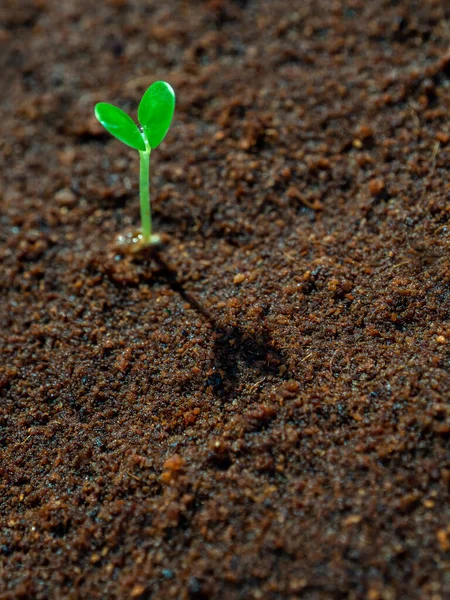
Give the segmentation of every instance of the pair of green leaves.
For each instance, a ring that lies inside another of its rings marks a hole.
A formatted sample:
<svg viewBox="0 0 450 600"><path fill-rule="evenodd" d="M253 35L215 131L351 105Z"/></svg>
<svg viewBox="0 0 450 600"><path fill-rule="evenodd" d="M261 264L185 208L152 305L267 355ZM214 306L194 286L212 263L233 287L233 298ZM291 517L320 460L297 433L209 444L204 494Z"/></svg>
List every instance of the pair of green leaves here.
<svg viewBox="0 0 450 600"><path fill-rule="evenodd" d="M150 86L144 94L138 108L138 119L151 149L156 148L163 140L170 126L173 116L175 105L175 92L167 82L157 81ZM134 121L121 109L108 103L101 102L95 106L95 115L104 128L115 137L132 148L141 151L147 150L143 135Z"/></svg>

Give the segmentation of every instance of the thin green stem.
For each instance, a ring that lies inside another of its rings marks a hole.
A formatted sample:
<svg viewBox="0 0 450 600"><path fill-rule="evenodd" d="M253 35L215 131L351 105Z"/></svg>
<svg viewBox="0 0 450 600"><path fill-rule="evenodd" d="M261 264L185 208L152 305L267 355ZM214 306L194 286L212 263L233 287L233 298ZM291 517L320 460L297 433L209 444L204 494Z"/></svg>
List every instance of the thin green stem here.
<svg viewBox="0 0 450 600"><path fill-rule="evenodd" d="M151 150L148 144L146 144L146 151L139 151L140 157L140 207L142 230L142 234L144 243L149 245L151 243L152 233L152 222L150 200L150 193L149 189L150 185L149 173L150 167L150 154Z"/></svg>

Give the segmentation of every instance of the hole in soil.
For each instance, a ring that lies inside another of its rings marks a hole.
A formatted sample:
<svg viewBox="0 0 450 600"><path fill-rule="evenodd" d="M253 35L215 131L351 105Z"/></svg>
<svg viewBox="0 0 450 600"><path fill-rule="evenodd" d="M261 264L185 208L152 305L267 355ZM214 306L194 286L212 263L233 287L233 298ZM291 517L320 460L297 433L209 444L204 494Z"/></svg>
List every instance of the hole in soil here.
<svg viewBox="0 0 450 600"><path fill-rule="evenodd" d="M71 527L71 522L69 519L68 521L60 522L54 525L51 529L51 533L52 533L54 537L61 538L66 536L69 531Z"/></svg>

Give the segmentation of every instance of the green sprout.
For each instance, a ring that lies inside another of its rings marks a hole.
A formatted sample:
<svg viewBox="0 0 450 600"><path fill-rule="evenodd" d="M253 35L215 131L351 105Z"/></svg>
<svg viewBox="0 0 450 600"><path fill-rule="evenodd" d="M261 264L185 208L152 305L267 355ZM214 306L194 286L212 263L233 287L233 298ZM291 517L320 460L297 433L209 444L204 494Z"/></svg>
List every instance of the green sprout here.
<svg viewBox="0 0 450 600"><path fill-rule="evenodd" d="M95 105L95 116L107 131L122 142L139 151L140 159L140 208L142 228L142 245L147 246L160 243L160 237L152 234L152 223L149 188L150 184L149 175L151 150L155 148L162 142L168 131L173 117L175 105L175 93L171 86L163 81L157 81L151 85L143 95L138 108L138 115L139 127L126 113L116 106L102 102Z"/></svg>

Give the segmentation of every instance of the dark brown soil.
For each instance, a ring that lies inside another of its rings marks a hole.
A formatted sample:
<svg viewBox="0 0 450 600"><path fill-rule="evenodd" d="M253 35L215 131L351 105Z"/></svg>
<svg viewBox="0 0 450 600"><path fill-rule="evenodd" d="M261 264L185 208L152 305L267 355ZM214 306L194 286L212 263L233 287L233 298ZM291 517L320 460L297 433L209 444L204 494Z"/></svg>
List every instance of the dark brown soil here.
<svg viewBox="0 0 450 600"><path fill-rule="evenodd" d="M356 599L381 600L450 598L450 270L449 266L450 6L441 0L176 0L139 2L123 0L2 0L0 11L1 134L0 147L1 366L0 371L0 599ZM143 90L158 78L174 86L178 100L174 124L161 148L152 155L152 193L156 231L170 235L170 242L157 253L126 257L114 248L115 236L139 225L138 155L104 133L92 114L96 101L111 101L134 114Z"/></svg>

